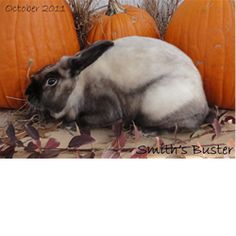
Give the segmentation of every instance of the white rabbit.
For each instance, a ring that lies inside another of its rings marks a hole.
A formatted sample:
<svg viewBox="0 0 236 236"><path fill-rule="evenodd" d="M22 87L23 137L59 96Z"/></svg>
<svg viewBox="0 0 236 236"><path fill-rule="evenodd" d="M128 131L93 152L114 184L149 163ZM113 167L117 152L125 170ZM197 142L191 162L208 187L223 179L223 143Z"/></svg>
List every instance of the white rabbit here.
<svg viewBox="0 0 236 236"><path fill-rule="evenodd" d="M121 118L126 123L134 121L136 124L144 128L167 129L175 127L176 125L180 128L195 129L203 122L209 111L200 75L190 58L176 47L161 40L144 37L127 37L113 41L99 41L89 48L82 51L75 56L67 57L63 57L57 64L48 66L32 76L32 81L26 92L29 102L34 106L41 110L48 111L52 117L57 119L61 118L70 121L77 121L81 126L102 127L110 125Z"/></svg>

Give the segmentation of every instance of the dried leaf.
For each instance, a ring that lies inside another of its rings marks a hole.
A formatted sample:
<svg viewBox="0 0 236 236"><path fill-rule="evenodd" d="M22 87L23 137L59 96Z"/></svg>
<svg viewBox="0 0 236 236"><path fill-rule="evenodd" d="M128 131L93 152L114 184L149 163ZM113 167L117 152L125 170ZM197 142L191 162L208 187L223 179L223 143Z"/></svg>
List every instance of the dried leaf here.
<svg viewBox="0 0 236 236"><path fill-rule="evenodd" d="M14 146L15 146L17 138L16 140L15 131L15 129L12 123L11 122L8 126L7 131L6 129L6 133L8 137L10 140L10 144Z"/></svg>
<svg viewBox="0 0 236 236"><path fill-rule="evenodd" d="M86 37L89 31L91 30L93 17L92 13L94 13L96 4L98 3L98 1L92 0L67 0L68 3L71 8L74 18L74 20L79 41L81 49L85 48L86 47L88 43L87 41L87 37Z"/></svg>
<svg viewBox="0 0 236 236"><path fill-rule="evenodd" d="M230 156L227 154L222 157L225 159L230 159Z"/></svg>
<svg viewBox="0 0 236 236"><path fill-rule="evenodd" d="M235 140L233 138L231 139L227 142L227 146L230 147L235 148L236 144L235 146Z"/></svg>
<svg viewBox="0 0 236 236"><path fill-rule="evenodd" d="M45 149L54 149L58 147L59 147L60 143L61 142L59 142L54 138L50 138L47 142L45 146Z"/></svg>
<svg viewBox="0 0 236 236"><path fill-rule="evenodd" d="M33 143L34 142L29 142L28 145L23 149L28 152L34 152L37 148L38 150L38 146Z"/></svg>
<svg viewBox="0 0 236 236"><path fill-rule="evenodd" d="M116 137L119 137L121 135L123 127L123 123L122 120L119 120L117 121L113 124L112 129Z"/></svg>
<svg viewBox="0 0 236 236"><path fill-rule="evenodd" d="M136 142L139 141L142 135L141 131L138 129L134 122L133 123L134 130L135 140Z"/></svg>
<svg viewBox="0 0 236 236"><path fill-rule="evenodd" d="M95 139L92 137L88 135L83 134L83 135L76 136L72 138L72 139L69 143L68 147L71 148L79 148L80 146L94 142L95 142Z"/></svg>
<svg viewBox="0 0 236 236"><path fill-rule="evenodd" d="M31 153L27 158L30 159L40 158L41 157L39 152L35 152Z"/></svg>
<svg viewBox="0 0 236 236"><path fill-rule="evenodd" d="M39 140L40 138L38 131L31 125L30 124L26 124L25 126L25 130L30 137L35 140Z"/></svg>
<svg viewBox="0 0 236 236"><path fill-rule="evenodd" d="M51 150L53 149L48 149L46 150L45 150L41 153L40 158L53 158L57 157L60 153L61 151L59 149L55 150L57 149Z"/></svg>
<svg viewBox="0 0 236 236"><path fill-rule="evenodd" d="M143 0L141 1L140 1L142 9L143 8L153 17L157 24L159 31L161 35L161 38L164 38L168 25L174 13L178 6L182 1L180 0L164 0L166 1L158 0Z"/></svg>
<svg viewBox="0 0 236 236"><path fill-rule="evenodd" d="M204 156L205 156L204 152L203 151L203 147L198 140L197 145L199 147L203 157Z"/></svg>
<svg viewBox="0 0 236 236"><path fill-rule="evenodd" d="M112 143L112 147L116 149L119 149L124 147L126 143L127 140L126 133L125 134L122 130L120 136L115 139Z"/></svg>
<svg viewBox="0 0 236 236"><path fill-rule="evenodd" d="M211 124L207 123L200 125L201 130L202 129L205 129L210 127L211 129Z"/></svg>
<svg viewBox="0 0 236 236"><path fill-rule="evenodd" d="M18 147L24 147L24 145L22 141L18 140L16 140L16 143Z"/></svg>
<svg viewBox="0 0 236 236"><path fill-rule="evenodd" d="M212 124L212 126L216 135L216 137L219 137L221 133L221 127L219 121L216 119L215 118Z"/></svg>
<svg viewBox="0 0 236 236"><path fill-rule="evenodd" d="M197 138L202 137L210 133L212 133L212 127L211 125L207 127L209 127L209 129L204 128L206 129L200 129L196 131L195 131L190 135L190 139L194 139Z"/></svg>
<svg viewBox="0 0 236 236"><path fill-rule="evenodd" d="M216 134L213 134L211 138L211 142L212 140L213 142L216 137Z"/></svg>
<svg viewBox="0 0 236 236"><path fill-rule="evenodd" d="M82 135L86 135L91 136L91 130L87 127L83 127L81 128L80 126L79 131L80 129L80 134Z"/></svg>
<svg viewBox="0 0 236 236"><path fill-rule="evenodd" d="M41 148L41 141L39 140L33 140L33 142L40 150Z"/></svg>
<svg viewBox="0 0 236 236"><path fill-rule="evenodd" d="M217 114L217 119L219 120L227 113L229 112L227 111L225 111L219 114L219 110L218 107L216 112Z"/></svg>
<svg viewBox="0 0 236 236"><path fill-rule="evenodd" d="M101 157L105 159L112 158L120 158L120 152L116 150L110 149L108 149L104 151Z"/></svg>
<svg viewBox="0 0 236 236"><path fill-rule="evenodd" d="M79 158L84 159L93 159L95 157L95 153L93 151L89 153L87 153L84 155L79 155Z"/></svg>
<svg viewBox="0 0 236 236"><path fill-rule="evenodd" d="M159 150L164 144L164 140L163 142L162 138L158 137L156 137L156 145Z"/></svg>
<svg viewBox="0 0 236 236"><path fill-rule="evenodd" d="M3 148L1 148L0 154L0 158L13 158L13 156L15 152L15 147L13 146L6 146Z"/></svg>
<svg viewBox="0 0 236 236"><path fill-rule="evenodd" d="M231 116L226 116L224 120L224 122L231 123L231 124L235 124L235 117Z"/></svg>
<svg viewBox="0 0 236 236"><path fill-rule="evenodd" d="M222 125L226 124L225 123L224 120L221 120L220 123Z"/></svg>
<svg viewBox="0 0 236 236"><path fill-rule="evenodd" d="M131 154L131 157L129 158L147 158L148 154L148 150L146 148L146 151L141 153L140 154L140 150L138 149L134 149Z"/></svg>

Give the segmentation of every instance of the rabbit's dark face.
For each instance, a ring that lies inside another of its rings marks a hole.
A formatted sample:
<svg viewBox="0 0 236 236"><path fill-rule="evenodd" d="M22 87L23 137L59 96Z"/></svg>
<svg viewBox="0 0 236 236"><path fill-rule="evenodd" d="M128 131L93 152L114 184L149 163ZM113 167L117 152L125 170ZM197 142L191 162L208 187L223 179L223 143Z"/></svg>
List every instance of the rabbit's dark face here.
<svg viewBox="0 0 236 236"><path fill-rule="evenodd" d="M50 114L57 113L63 110L66 105L68 98L72 91L75 85L75 79L71 78L69 74L69 70L64 66L64 67L59 63L54 65L50 65L44 68L35 74L31 78L31 83L28 87L25 94L28 98L29 103L38 110L45 111L49 111Z"/></svg>
<svg viewBox="0 0 236 236"><path fill-rule="evenodd" d="M31 82L26 91L25 94L28 98L29 103L38 110L48 112L54 117L57 118L61 117L71 112L70 109L76 105L77 102L75 98L67 104L69 97L73 91L76 87L76 84L79 79L79 74L86 68L93 63L105 52L115 44L111 41L99 41L88 48L83 50L78 54L74 56L62 57L58 63L54 65L50 65L42 69L31 77Z"/></svg>

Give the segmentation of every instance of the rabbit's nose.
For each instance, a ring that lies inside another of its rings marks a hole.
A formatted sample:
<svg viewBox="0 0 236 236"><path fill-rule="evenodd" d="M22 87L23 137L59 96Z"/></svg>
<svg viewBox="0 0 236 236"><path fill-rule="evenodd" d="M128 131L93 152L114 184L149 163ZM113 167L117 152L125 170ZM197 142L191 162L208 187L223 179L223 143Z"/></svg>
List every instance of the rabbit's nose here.
<svg viewBox="0 0 236 236"><path fill-rule="evenodd" d="M28 99L29 101L33 99L33 98L36 99L40 100L42 92L42 87L41 85L37 80L33 79L27 88L25 92L25 96L29 98Z"/></svg>

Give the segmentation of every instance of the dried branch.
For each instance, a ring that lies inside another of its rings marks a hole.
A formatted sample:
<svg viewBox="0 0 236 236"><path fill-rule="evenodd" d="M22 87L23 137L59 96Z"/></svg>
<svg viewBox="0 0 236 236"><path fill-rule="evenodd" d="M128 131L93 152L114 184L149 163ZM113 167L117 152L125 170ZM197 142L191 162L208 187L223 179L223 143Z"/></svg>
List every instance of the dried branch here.
<svg viewBox="0 0 236 236"><path fill-rule="evenodd" d="M174 13L178 6L182 1L183 0L143 0L143 2L141 6L143 8L154 18L158 26L161 37L162 38L164 38L168 25Z"/></svg>
<svg viewBox="0 0 236 236"><path fill-rule="evenodd" d="M78 37L80 44L81 49L85 48L86 44L87 33L88 33L92 26L92 17L91 17L98 2L97 0L67 0L71 8L74 18L76 29Z"/></svg>

